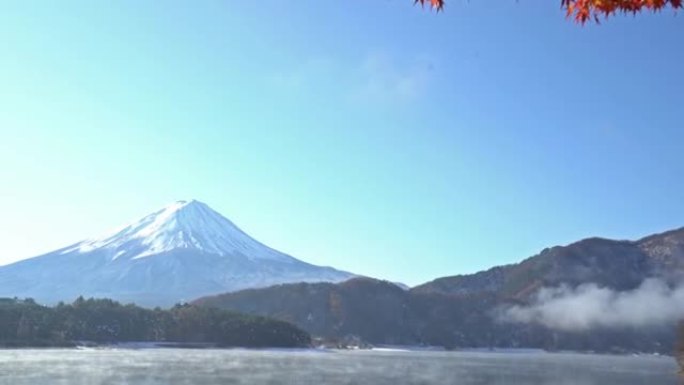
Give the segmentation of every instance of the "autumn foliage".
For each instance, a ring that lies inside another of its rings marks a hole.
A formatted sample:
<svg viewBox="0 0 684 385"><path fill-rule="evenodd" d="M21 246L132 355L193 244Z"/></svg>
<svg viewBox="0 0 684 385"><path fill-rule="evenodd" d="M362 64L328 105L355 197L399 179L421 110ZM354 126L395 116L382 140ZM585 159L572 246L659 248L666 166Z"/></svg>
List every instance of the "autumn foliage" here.
<svg viewBox="0 0 684 385"><path fill-rule="evenodd" d="M591 20L598 22L601 16L606 17L619 13L630 13L635 14L645 10L658 11L669 6L674 9L678 9L682 8L684 0L561 0L561 7L566 10L568 16L583 24L584 23ZM427 4L438 10L442 10L444 6L445 0L413 0L417 3L423 5Z"/></svg>

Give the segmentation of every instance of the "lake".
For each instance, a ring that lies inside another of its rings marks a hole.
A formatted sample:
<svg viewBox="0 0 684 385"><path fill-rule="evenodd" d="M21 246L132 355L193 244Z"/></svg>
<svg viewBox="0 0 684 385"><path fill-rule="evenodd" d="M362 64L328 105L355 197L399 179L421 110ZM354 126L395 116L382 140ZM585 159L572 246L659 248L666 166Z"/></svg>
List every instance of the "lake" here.
<svg viewBox="0 0 684 385"><path fill-rule="evenodd" d="M632 385L638 384L659 385L677 384L677 367L672 357L638 356L614 356L531 352L515 353L365 351L329 351L307 350L293 351L259 350L142 349L138 350L116 349L77 350L73 349L47 349L43 350L0 350L0 384L27 385L67 384L72 385L120 384L171 385L289 384L306 385L341 385L345 384L402 385L406 384L439 385L449 384L470 385Z"/></svg>

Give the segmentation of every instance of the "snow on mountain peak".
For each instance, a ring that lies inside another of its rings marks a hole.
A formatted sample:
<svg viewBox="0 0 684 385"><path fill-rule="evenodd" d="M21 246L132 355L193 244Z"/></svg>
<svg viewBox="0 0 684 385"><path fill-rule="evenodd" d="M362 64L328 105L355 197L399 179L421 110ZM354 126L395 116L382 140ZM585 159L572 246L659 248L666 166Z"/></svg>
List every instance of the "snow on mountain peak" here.
<svg viewBox="0 0 684 385"><path fill-rule="evenodd" d="M55 303L59 301L70 301L79 296L105 298L154 306L167 306L194 298L245 289L297 282L338 282L354 276L350 273L307 263L263 245L246 234L230 221L201 202L190 200L178 201L102 236L88 239L59 250L0 267L0 297L30 297L45 303Z"/></svg>
<svg viewBox="0 0 684 385"><path fill-rule="evenodd" d="M196 200L179 200L160 210L102 236L86 240L64 250L62 254L73 252L90 252L96 250L105 250L114 258L136 259L180 249L188 249L221 256L241 255L250 259L263 259L288 261L292 258L268 247L253 239L230 221L203 203Z"/></svg>

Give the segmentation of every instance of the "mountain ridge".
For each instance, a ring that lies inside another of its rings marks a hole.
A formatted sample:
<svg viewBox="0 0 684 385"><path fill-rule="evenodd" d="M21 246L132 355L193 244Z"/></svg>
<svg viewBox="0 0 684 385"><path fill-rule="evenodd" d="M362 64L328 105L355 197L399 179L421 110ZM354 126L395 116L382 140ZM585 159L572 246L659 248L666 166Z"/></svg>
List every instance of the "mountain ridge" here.
<svg viewBox="0 0 684 385"><path fill-rule="evenodd" d="M606 298L624 298L624 293L635 293L643 289L645 282L657 279L673 287L682 284L684 269L684 229L676 229L630 241L591 237L563 246L550 247L517 263L494 267L473 274L441 277L403 292L392 289L389 282L370 284L366 281L355 279L338 284L288 284L270 288L241 291L197 299L195 303L204 306L212 306L278 318L295 324L314 335L328 339L359 340L375 344L415 344L440 345L448 348L493 347L524 347L554 350L587 350L607 352L647 352L672 353L675 325L666 324L568 329L558 330L541 323L511 320L507 308L525 309L539 305L539 292L549 288L556 288L555 294L568 295L598 292ZM364 326L375 323L384 324L380 330Z"/></svg>
<svg viewBox="0 0 684 385"><path fill-rule="evenodd" d="M0 297L30 297L43 302L71 301L79 296L106 297L121 301L128 301L151 306L167 306L204 295L253 287L264 287L280 283L294 282L341 281L354 276L350 273L307 263L271 248L252 238L229 220L198 200L178 201L128 224L100 236L92 237L55 251L0 267Z"/></svg>
<svg viewBox="0 0 684 385"><path fill-rule="evenodd" d="M583 259L584 264L594 264L595 271L610 274L610 270L614 270L613 275L624 275L627 271L629 280L616 277L579 277L574 281L568 279L567 275L573 271L564 270L566 277L561 277L559 272L542 283L546 285L556 285L561 283L576 284L588 281L614 289L623 290L637 287L644 279L651 275L663 278L669 282L681 281L684 270L684 227L675 229L653 234L634 240L621 239L617 240L601 237L590 237L562 246L556 246L545 248L540 252L519 262L498 266L471 274L440 277L412 288L418 290L451 293L468 291L470 285L481 286L487 281L491 283L503 280L503 275L510 273L523 276L527 269L540 270L553 267L544 264L551 262L571 264L571 259ZM616 269L616 265L607 260L609 257L618 262L621 258L628 264L632 264L635 269L631 271L624 269ZM515 298L515 288L509 286L508 293ZM499 282L497 289L502 289L505 282ZM593 257L593 262L587 259Z"/></svg>

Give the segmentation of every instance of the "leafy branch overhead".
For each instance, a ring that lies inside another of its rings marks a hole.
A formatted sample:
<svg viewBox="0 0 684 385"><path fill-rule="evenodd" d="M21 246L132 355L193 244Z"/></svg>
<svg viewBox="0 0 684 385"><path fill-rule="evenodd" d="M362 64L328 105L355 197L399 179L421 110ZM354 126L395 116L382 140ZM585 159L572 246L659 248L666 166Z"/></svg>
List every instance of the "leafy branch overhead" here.
<svg viewBox="0 0 684 385"><path fill-rule="evenodd" d="M645 10L658 11L669 6L674 9L678 9L682 8L684 0L561 0L561 7L566 10L568 17L572 17L578 22L583 24L589 20L599 21L600 16L607 17L617 13L630 13L635 14ZM427 4L438 10L442 10L446 0L415 0L414 2L423 5Z"/></svg>

